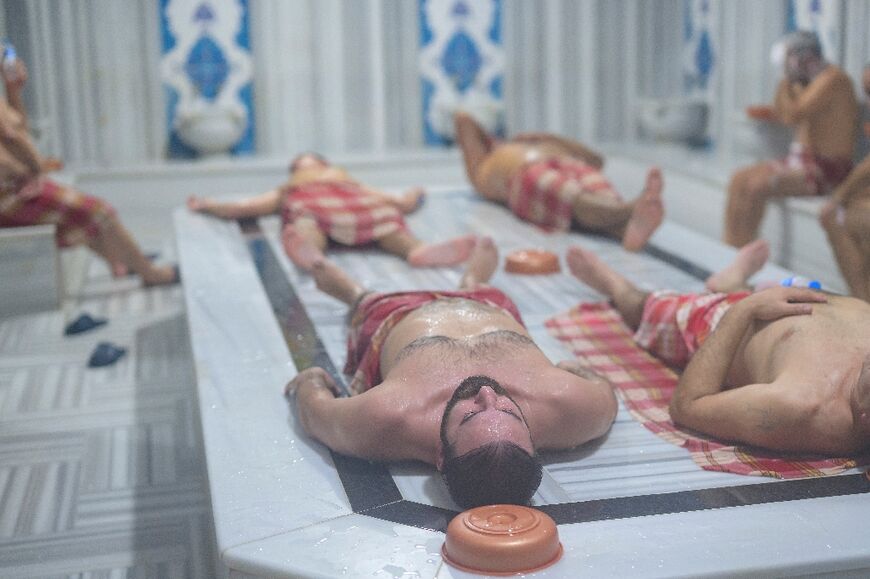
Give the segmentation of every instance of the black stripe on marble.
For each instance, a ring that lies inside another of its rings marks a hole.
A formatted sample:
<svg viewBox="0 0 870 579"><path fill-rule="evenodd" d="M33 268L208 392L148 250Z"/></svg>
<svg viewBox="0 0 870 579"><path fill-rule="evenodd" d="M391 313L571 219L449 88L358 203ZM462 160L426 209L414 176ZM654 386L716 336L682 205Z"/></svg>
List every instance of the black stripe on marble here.
<svg viewBox="0 0 870 579"><path fill-rule="evenodd" d="M296 367L300 369L318 366L324 369L347 394L347 390L342 376L333 364L306 311L256 222L242 222L242 230L248 238L248 247ZM385 464L349 457L330 451L337 471L354 512L368 510L385 504L402 500L401 494Z"/></svg>
<svg viewBox="0 0 870 579"><path fill-rule="evenodd" d="M667 251L659 247L652 243L648 243L645 248L644 252L700 280L706 280L713 272L701 267Z"/></svg>
<svg viewBox="0 0 870 579"><path fill-rule="evenodd" d="M458 512L420 503L403 500L398 502L386 504L371 510L360 512L365 515L391 522L439 532L445 532L450 521Z"/></svg>
<svg viewBox="0 0 870 579"><path fill-rule="evenodd" d="M836 476L783 481L640 496L625 497L548 505L535 507L551 516L557 524L570 524L604 520L631 518L654 515L671 514L694 511L785 502L798 500L870 493L870 481L862 474Z"/></svg>
<svg viewBox="0 0 870 579"><path fill-rule="evenodd" d="M870 480L862 474L855 474L666 493L535 506L550 515L558 525L667 514L818 498L870 493ZM386 465L333 453L333 460L354 512L398 524L444 532L455 511L404 500ZM256 222L242 225L249 238L249 246L265 289L298 369L317 364L328 371L339 384L343 384L343 378L336 370L303 306ZM647 253L699 279L707 279L709 272L658 247L648 246Z"/></svg>

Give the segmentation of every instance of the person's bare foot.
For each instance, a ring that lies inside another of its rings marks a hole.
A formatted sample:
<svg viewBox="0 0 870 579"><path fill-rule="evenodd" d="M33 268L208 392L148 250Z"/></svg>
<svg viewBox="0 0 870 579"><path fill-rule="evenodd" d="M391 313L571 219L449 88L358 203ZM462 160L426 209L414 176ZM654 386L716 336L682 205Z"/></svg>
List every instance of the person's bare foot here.
<svg viewBox="0 0 870 579"><path fill-rule="evenodd" d="M130 274L129 267L125 264L121 262L115 262L110 265L111 272L112 278L122 278L127 276Z"/></svg>
<svg viewBox="0 0 870 579"><path fill-rule="evenodd" d="M401 195L397 201L397 206L403 214L408 214L413 212L421 206L425 193L425 189L422 187L415 187L408 190Z"/></svg>
<svg viewBox="0 0 870 579"><path fill-rule="evenodd" d="M631 251L638 251L643 248L651 236L662 222L664 214L663 204L661 194L663 186L662 174L659 168L654 167L648 172L644 189L635 204L624 234L622 244L625 249Z"/></svg>
<svg viewBox="0 0 870 579"><path fill-rule="evenodd" d="M578 246L571 246L566 253L566 262L572 275L585 284L608 297L612 298L621 291L630 286L627 280L600 260L594 253Z"/></svg>
<svg viewBox="0 0 870 579"><path fill-rule="evenodd" d="M490 236L484 236L477 240L468 262L460 283L460 287L467 289L473 289L479 285L487 283L491 278L498 266L499 259L498 250Z"/></svg>
<svg viewBox="0 0 870 579"><path fill-rule="evenodd" d="M152 265L147 272L141 275L143 283L146 287L168 285L179 283L180 277L178 267L174 265L160 266L156 266Z"/></svg>
<svg viewBox="0 0 870 579"><path fill-rule="evenodd" d="M438 243L424 244L413 249L407 256L407 260L413 267L435 267L456 265L467 260L475 247L476 235L467 235Z"/></svg>
<svg viewBox="0 0 870 579"><path fill-rule="evenodd" d="M722 270L712 275L706 280L705 285L710 291L719 292L735 291L746 288L746 283L748 279L762 268L769 258L770 252L769 244L766 240L758 239L744 246L740 249L732 262Z"/></svg>
<svg viewBox="0 0 870 579"><path fill-rule="evenodd" d="M303 235L292 225L286 225L282 231L282 244L288 256L294 264L306 271L311 271L316 260L325 258L323 252L315 245Z"/></svg>
<svg viewBox="0 0 870 579"><path fill-rule="evenodd" d="M209 200L205 198L198 197L194 195L190 195L187 200L186 205L189 210L196 212L208 212L209 208Z"/></svg>
<svg viewBox="0 0 870 579"><path fill-rule="evenodd" d="M312 262L311 273L319 290L330 295L349 305L353 303L364 291L347 273L327 258L321 256Z"/></svg>

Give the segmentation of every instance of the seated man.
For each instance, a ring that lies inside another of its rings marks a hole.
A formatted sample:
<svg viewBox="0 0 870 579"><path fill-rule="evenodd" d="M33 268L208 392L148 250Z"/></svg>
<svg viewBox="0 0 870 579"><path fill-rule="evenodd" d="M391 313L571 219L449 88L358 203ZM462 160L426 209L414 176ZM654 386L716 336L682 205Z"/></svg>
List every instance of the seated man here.
<svg viewBox="0 0 870 579"><path fill-rule="evenodd" d="M473 248L476 236L469 235L434 244L424 243L411 233L401 215L416 209L423 194L422 189L413 189L398 198L365 186L354 180L342 169L332 165L320 155L305 152L293 160L290 166L291 179L283 186L246 200L230 202L221 202L193 197L188 200L189 209L228 219L255 217L281 212L283 222L282 243L290 259L303 270L310 271L316 261L323 258L329 240L348 246L356 246L374 242L388 252L400 256L413 266L420 267L450 266L466 261Z"/></svg>
<svg viewBox="0 0 870 579"><path fill-rule="evenodd" d="M579 143L553 135L540 133L519 135L506 142L497 142L468 114L459 111L455 116L456 136L463 153L468 179L484 198L506 205L520 218L548 229L566 231L574 225L587 230L606 234L621 240L626 250L639 251L663 220L663 209L661 196L662 178L657 167L649 171L643 193L633 203L624 202L600 171L604 161L599 155Z"/></svg>
<svg viewBox="0 0 870 579"><path fill-rule="evenodd" d="M867 155L852 171L843 183L835 189L831 197L822 208L820 212L820 222L825 229L838 263L840 271L848 285L851 295L865 300L870 301L870 155ZM863 70L862 84L866 96L870 100L870 63Z"/></svg>
<svg viewBox="0 0 870 579"><path fill-rule="evenodd" d="M177 271L173 266L157 267L144 255L130 234L119 221L115 212L106 202L50 180L45 175L46 171L57 168L57 161L40 157L29 135L27 117L21 93L27 78L26 68L20 60L16 60L14 68L4 66L2 71L8 101L0 101L0 227L15 227L45 224L56 224L56 240L59 247L64 248L85 243L108 262L113 274L117 276L126 275L129 268L140 275L145 285L158 285L178 282Z"/></svg>
<svg viewBox="0 0 870 579"><path fill-rule="evenodd" d="M572 247L567 258L570 270L578 279L610 298L628 325L635 330L637 343L672 366L685 367L669 407L675 423L724 440L738 442L776 450L842 456L862 451L870 446L870 305L854 298L830 295L809 289L776 287L753 293L746 292L679 295L667 292L644 293L585 249Z"/></svg>
<svg viewBox="0 0 870 579"><path fill-rule="evenodd" d="M352 307L345 372L353 375L350 398L336 398L337 388L328 374L318 367L305 370L287 385L286 393L295 395L299 420L307 433L339 453L375 460L390 461L413 459L438 466L455 501L464 508L493 503L527 504L541 481L541 467L536 455L539 449L567 449L606 434L618 409L609 383L569 362L553 365L530 338L512 301L499 290L483 285L497 268L498 254L490 238L478 241L457 291L422 291L369 294L329 261L319 259L312 269L318 288Z"/></svg>
<svg viewBox="0 0 870 579"><path fill-rule="evenodd" d="M788 157L780 161L759 163L740 170L733 175L729 184L724 229L724 242L738 248L755 239L769 197L825 195L845 179L851 169L857 132L858 106L850 78L842 69L825 61L816 34L809 32L795 32L785 38L786 58L784 66L785 75L778 87L772 112L779 121L795 127L796 133Z"/></svg>

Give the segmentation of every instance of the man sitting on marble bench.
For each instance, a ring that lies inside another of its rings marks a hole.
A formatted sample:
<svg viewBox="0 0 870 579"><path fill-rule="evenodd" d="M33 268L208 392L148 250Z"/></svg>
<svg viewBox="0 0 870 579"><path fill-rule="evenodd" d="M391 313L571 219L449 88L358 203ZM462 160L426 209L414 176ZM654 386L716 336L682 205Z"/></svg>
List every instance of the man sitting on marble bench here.
<svg viewBox="0 0 870 579"><path fill-rule="evenodd" d="M673 292L643 292L587 250L572 246L566 258L571 272L581 281L610 298L628 326L635 330L636 342L671 366L684 368L670 405L671 418L678 424L720 439L781 451L847 456L870 447L870 305L863 301L804 288L774 287L753 293L746 291L679 295ZM718 276L708 287L739 287L746 276L732 273Z"/></svg>
<svg viewBox="0 0 870 579"><path fill-rule="evenodd" d="M851 295L865 300L870 301L870 154L854 168L844 182L835 189L831 197L822 208L820 212L820 221L826 232L837 260L841 274L847 282ZM870 63L864 67L862 79L863 90L867 98L865 107L870 111ZM870 138L870 127L866 126L862 128Z"/></svg>
<svg viewBox="0 0 870 579"><path fill-rule="evenodd" d="M729 183L724 230L724 242L735 247L741 247L756 238L768 199L789 196L826 195L845 179L851 169L858 124L858 106L850 78L842 69L824 60L819 39L813 32L798 31L784 38L785 58L785 76L779 84L770 115L778 121L796 127L796 136L786 159L759 163L742 169L733 175Z"/></svg>
<svg viewBox="0 0 870 579"><path fill-rule="evenodd" d="M417 460L438 466L456 503L464 508L493 503L527 504L540 483L543 471L536 452L543 449L569 449L607 433L618 407L608 382L568 361L554 366L532 341L513 302L503 292L486 285L498 264L498 253L490 237L478 240L457 291L420 291L389 293L368 293L331 262L321 258L314 263L313 272L318 288L351 306L346 373L352 376L350 398L340 398L332 378L321 368L306 369L287 385L286 394L295 395L298 418L306 432L332 449L343 454L381 461Z"/></svg>
<svg viewBox="0 0 870 579"><path fill-rule="evenodd" d="M475 236L468 235L437 243L425 243L412 234L401 215L415 211L423 195L423 189L413 188L398 198L366 186L351 178L345 170L331 164L319 154L305 153L292 160L290 167L291 178L284 186L245 200L223 202L191 196L187 206L192 210L227 219L258 217L281 212L283 222L282 241L286 253L297 266L310 271L315 261L322 258L329 240L347 246L357 246L374 242L387 252L400 256L416 267L455 266L467 259L475 243Z"/></svg>
<svg viewBox="0 0 870 579"><path fill-rule="evenodd" d="M56 243L63 248L86 244L109 263L113 276L125 276L130 269L139 274L146 285L158 285L178 282L177 271L173 266L157 266L145 256L126 228L122 225L114 209L102 199L90 196L47 178L44 173L59 168L57 160L44 158L37 151L28 131L28 123L22 93L28 74L23 63L16 58L13 66L2 66L2 73L6 91L6 100L0 100L0 227L17 227L47 224L56 224Z"/></svg>
<svg viewBox="0 0 870 579"><path fill-rule="evenodd" d="M542 133L520 134L505 142L497 142L467 113L457 112L454 117L457 141L462 150L468 179L484 198L505 205L520 218L547 229L565 231L573 226L615 237L630 251L639 251L662 222L663 214L661 172L655 167L648 172L644 190L636 200L626 203L601 172L604 160L601 156L580 143L554 135Z"/></svg>

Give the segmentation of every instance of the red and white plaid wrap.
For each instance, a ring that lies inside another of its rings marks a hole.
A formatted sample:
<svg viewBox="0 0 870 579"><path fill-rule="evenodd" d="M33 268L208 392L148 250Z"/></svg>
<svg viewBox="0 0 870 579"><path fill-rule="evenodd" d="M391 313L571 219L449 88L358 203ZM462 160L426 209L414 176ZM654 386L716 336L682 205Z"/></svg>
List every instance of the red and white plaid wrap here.
<svg viewBox="0 0 870 579"><path fill-rule="evenodd" d="M695 463L706 470L786 479L822 476L836 474L870 461L870 457L820 459L813 457L799 457L764 451L756 448L723 444L694 432L685 431L677 427L670 418L668 407L678 380L674 371L642 349L632 338L631 330L625 325L619 313L606 303L589 303L580 305L547 321L546 326L551 334L569 347L577 359L612 383L623 404L633 417L649 430L668 442L687 449Z"/></svg>
<svg viewBox="0 0 870 579"><path fill-rule="evenodd" d="M707 338L715 329L730 306L748 296L750 292L693 294L679 294L667 291L661 291L650 294L645 303L640 324L633 338L640 346L668 364L680 368L684 367Z"/></svg>
<svg viewBox="0 0 870 579"><path fill-rule="evenodd" d="M101 199L87 195L70 187L62 185L44 177L40 177L27 181L11 190L5 190L0 193L0 227L16 227L45 224L56 224L56 245L65 248L85 243L96 238L105 223L115 215L115 209Z"/></svg>
<svg viewBox="0 0 870 579"><path fill-rule="evenodd" d="M400 212L396 207L373 195L369 194L358 184L345 181L317 181L291 187L285 194L282 215L284 224L292 223L298 219L308 217L315 220L320 231L331 240L349 246L361 245L407 229L405 222Z"/></svg>
<svg viewBox="0 0 870 579"><path fill-rule="evenodd" d="M546 229L561 231L566 231L571 228L575 199L581 195L593 195L618 200L622 198L598 169L582 161L566 157L557 157L528 163L521 168L510 184L507 205L518 217Z"/></svg>
<svg viewBox="0 0 870 579"><path fill-rule="evenodd" d="M379 384L382 380L380 369L380 355L382 347L392 329L406 316L415 310L433 301L448 298L462 298L482 303L499 309L511 316L519 323L523 324L520 314L512 300L498 289L491 287L482 287L474 290L440 291L419 291L384 293L374 293L365 295L352 313L347 342L347 359L344 371L346 375L351 376L350 390L352 394L359 394Z"/></svg>
<svg viewBox="0 0 870 579"><path fill-rule="evenodd" d="M824 195L829 193L847 177L853 166L853 160L849 158L834 158L824 157L813 153L801 143L792 142L788 155L784 158L770 162L770 166L774 168L777 174L794 171L802 172L814 195Z"/></svg>

